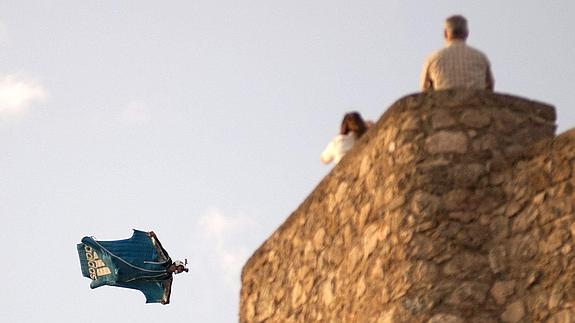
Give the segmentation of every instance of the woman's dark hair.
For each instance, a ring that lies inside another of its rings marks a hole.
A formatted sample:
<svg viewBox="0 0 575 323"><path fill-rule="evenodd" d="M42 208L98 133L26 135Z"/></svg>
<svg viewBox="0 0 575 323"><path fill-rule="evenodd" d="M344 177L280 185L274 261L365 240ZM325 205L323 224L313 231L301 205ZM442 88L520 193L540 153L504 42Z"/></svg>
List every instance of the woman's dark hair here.
<svg viewBox="0 0 575 323"><path fill-rule="evenodd" d="M345 114L341 124L340 134L347 134L350 132L356 133L358 139L366 132L367 128L365 123L359 112L353 111L355 112L350 112Z"/></svg>

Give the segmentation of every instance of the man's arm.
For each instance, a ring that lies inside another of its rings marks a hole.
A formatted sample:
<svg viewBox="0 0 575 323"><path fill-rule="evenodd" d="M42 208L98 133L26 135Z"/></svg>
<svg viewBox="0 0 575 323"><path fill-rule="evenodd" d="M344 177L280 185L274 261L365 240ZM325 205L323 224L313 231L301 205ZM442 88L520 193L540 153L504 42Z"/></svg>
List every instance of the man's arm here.
<svg viewBox="0 0 575 323"><path fill-rule="evenodd" d="M164 249L159 240L155 232L151 231L146 234L151 238L154 248L155 248L158 255L158 259L161 261L166 261L170 260L170 257L166 250Z"/></svg>
<svg viewBox="0 0 575 323"><path fill-rule="evenodd" d="M420 78L420 87L422 91L423 92L428 91L433 89L433 85L432 81L429 76L429 70L430 60L428 57L425 62L423 66Z"/></svg>
<svg viewBox="0 0 575 323"><path fill-rule="evenodd" d="M494 80L489 63L487 66L486 77L486 89L492 91L494 91Z"/></svg>

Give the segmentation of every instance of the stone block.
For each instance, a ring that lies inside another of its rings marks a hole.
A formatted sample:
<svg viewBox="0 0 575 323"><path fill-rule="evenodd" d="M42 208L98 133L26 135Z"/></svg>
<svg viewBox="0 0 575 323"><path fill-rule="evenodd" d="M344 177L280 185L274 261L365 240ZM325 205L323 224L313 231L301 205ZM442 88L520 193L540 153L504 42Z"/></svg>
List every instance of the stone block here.
<svg viewBox="0 0 575 323"><path fill-rule="evenodd" d="M491 151L495 150L498 146L497 136L488 133L482 136L479 136L473 140L471 146L474 151Z"/></svg>
<svg viewBox="0 0 575 323"><path fill-rule="evenodd" d="M507 252L505 246L497 246L492 249L489 252L488 258L490 267L493 273L497 274L506 271L507 267Z"/></svg>
<svg viewBox="0 0 575 323"><path fill-rule="evenodd" d="M457 120L453 117L453 113L448 110L442 109L433 113L431 117L431 124L433 129L438 129L447 128L453 126L457 124Z"/></svg>
<svg viewBox="0 0 575 323"><path fill-rule="evenodd" d="M512 233L519 233L528 230L531 226L537 219L538 213L537 209L529 207L525 209L520 213L517 216L513 221L512 226L512 230L511 228Z"/></svg>
<svg viewBox="0 0 575 323"><path fill-rule="evenodd" d="M457 131L448 131L442 130L437 133L427 138L425 142L425 147L426 151L432 154L454 153L461 154L465 153L468 148L468 139L465 133Z"/></svg>
<svg viewBox="0 0 575 323"><path fill-rule="evenodd" d="M394 323L398 322L399 316L396 311L395 308L393 308L383 312L377 319L377 323Z"/></svg>
<svg viewBox="0 0 575 323"><path fill-rule="evenodd" d="M477 214L474 213L469 211L454 211L456 212L451 212L447 215L452 219L463 223L468 223L476 219L477 215Z"/></svg>
<svg viewBox="0 0 575 323"><path fill-rule="evenodd" d="M501 320L504 322L512 323L516 323L521 321L525 315L525 306L523 301L519 300L514 302L507 306L505 310L501 316Z"/></svg>
<svg viewBox="0 0 575 323"><path fill-rule="evenodd" d="M449 192L443 196L442 201L442 205L444 210L450 211L454 211L463 210L467 208L466 202L472 195L472 191L465 189L456 189Z"/></svg>
<svg viewBox="0 0 575 323"><path fill-rule="evenodd" d="M575 322L575 310L571 309L566 309L561 311L560 311L551 316L547 321L547 323L571 323Z"/></svg>
<svg viewBox="0 0 575 323"><path fill-rule="evenodd" d="M455 187L472 187L477 185L479 178L485 174L485 167L483 164L475 163L469 164L461 164L455 165L450 168L450 175L453 180Z"/></svg>
<svg viewBox="0 0 575 323"><path fill-rule="evenodd" d="M465 322L462 318L455 315L449 314L435 314L431 319L426 322L429 323L465 323Z"/></svg>
<svg viewBox="0 0 575 323"><path fill-rule="evenodd" d="M471 281L467 281L460 284L452 293L447 299L446 302L451 305L456 306L460 308L471 308L475 306L479 306L485 302L486 297L489 287L487 284Z"/></svg>
<svg viewBox="0 0 575 323"><path fill-rule="evenodd" d="M500 305L505 304L507 299L514 294L516 282L512 280L513 281L496 281L492 287L490 291L491 295L495 299L496 303Z"/></svg>
<svg viewBox="0 0 575 323"><path fill-rule="evenodd" d="M452 276L459 279L463 279L465 278L470 279L476 277L483 272L485 267L488 263L484 256L476 254L469 252L463 252L454 256L448 261L447 261L443 267L443 273L448 276Z"/></svg>
<svg viewBox="0 0 575 323"><path fill-rule="evenodd" d="M468 127L473 128L481 128L485 127L491 123L491 117L486 111L482 111L477 109L467 109L462 115L460 121Z"/></svg>

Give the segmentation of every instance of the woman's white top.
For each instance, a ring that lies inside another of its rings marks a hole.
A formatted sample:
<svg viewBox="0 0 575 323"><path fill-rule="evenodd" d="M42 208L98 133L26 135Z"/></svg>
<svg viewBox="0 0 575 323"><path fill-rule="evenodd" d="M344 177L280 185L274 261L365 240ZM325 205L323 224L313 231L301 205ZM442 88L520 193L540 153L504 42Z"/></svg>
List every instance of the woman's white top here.
<svg viewBox="0 0 575 323"><path fill-rule="evenodd" d="M346 135L339 134L330 142L321 155L321 161L326 164L328 164L333 161L337 164L340 160L353 146L356 141L356 135L354 132L350 132Z"/></svg>

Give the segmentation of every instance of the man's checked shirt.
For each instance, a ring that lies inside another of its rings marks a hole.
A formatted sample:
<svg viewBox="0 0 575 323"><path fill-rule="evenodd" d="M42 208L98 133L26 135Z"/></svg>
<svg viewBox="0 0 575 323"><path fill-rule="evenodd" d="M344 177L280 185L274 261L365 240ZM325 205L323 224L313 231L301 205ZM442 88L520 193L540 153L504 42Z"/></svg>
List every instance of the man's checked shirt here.
<svg viewBox="0 0 575 323"><path fill-rule="evenodd" d="M421 87L423 91L459 88L478 89L488 89L493 90L494 82L490 67L490 63L485 54L476 49L466 45L464 41L455 40L450 42L446 47L434 53L428 57L423 67L421 79Z"/></svg>

